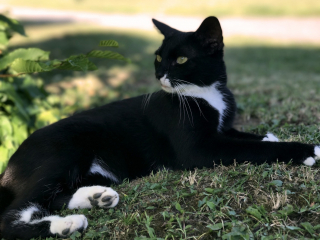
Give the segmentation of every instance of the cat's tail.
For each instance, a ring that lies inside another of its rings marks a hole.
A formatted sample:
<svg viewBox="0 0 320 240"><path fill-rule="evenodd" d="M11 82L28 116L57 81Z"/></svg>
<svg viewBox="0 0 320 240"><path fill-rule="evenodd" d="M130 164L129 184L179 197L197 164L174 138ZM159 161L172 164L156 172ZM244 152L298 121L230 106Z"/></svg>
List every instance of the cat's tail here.
<svg viewBox="0 0 320 240"><path fill-rule="evenodd" d="M1 185L1 181L3 177L4 174L0 174L0 220L2 214L9 205L10 205L14 198L14 194L8 188L4 187Z"/></svg>

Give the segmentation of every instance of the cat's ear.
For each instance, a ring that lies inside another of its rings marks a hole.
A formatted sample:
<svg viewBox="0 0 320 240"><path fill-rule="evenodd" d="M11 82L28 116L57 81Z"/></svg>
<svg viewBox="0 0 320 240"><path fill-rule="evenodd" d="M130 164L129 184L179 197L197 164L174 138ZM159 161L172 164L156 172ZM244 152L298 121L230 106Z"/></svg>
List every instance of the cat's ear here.
<svg viewBox="0 0 320 240"><path fill-rule="evenodd" d="M219 21L216 17L211 16L205 19L195 33L196 38L200 41L203 46L212 48L213 49L219 49L223 48L223 39L222 30Z"/></svg>
<svg viewBox="0 0 320 240"><path fill-rule="evenodd" d="M152 21L159 31L166 37L168 37L172 35L174 33L179 31L167 25L154 19L152 19Z"/></svg>

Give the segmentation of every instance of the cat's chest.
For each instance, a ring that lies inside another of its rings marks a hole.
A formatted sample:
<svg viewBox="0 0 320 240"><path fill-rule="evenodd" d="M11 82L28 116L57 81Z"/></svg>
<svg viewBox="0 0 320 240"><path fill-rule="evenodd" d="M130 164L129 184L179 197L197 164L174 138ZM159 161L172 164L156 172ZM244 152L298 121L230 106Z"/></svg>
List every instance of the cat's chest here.
<svg viewBox="0 0 320 240"><path fill-rule="evenodd" d="M191 86L186 86L184 87L185 91L184 90L183 95L202 99L206 101L212 108L216 109L219 113L219 123L217 129L219 131L221 131L223 126L223 119L227 110L227 103L222 92L218 89L218 87L217 83L215 83L210 86L205 87Z"/></svg>

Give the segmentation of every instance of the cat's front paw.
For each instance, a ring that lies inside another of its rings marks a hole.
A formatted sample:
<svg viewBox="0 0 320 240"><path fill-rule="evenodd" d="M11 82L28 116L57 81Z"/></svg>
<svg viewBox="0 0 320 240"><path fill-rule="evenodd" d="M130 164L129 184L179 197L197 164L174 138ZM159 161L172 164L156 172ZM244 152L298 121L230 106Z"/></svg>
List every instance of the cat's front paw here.
<svg viewBox="0 0 320 240"><path fill-rule="evenodd" d="M273 134L268 132L262 140L262 141L275 142L279 142L279 139Z"/></svg>
<svg viewBox="0 0 320 240"><path fill-rule="evenodd" d="M105 208L111 208L115 207L118 203L119 201L119 197L118 193L111 188L110 187L96 186L92 186L90 187L85 187L79 188L73 196L68 205L69 210L70 209L81 208L91 208L94 206Z"/></svg>
<svg viewBox="0 0 320 240"><path fill-rule="evenodd" d="M315 164L317 160L320 160L320 146L315 146L314 151L314 156L312 157L308 157L305 161L304 159L303 164L307 165L308 166L313 166Z"/></svg>

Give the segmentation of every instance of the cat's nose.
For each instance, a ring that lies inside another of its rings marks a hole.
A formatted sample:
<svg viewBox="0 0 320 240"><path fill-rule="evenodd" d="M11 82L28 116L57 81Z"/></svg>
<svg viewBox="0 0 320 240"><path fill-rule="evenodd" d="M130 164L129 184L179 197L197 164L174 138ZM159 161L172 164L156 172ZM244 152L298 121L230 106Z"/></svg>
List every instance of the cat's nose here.
<svg viewBox="0 0 320 240"><path fill-rule="evenodd" d="M159 81L164 75L164 73L162 72L158 72L156 73L156 77Z"/></svg>

